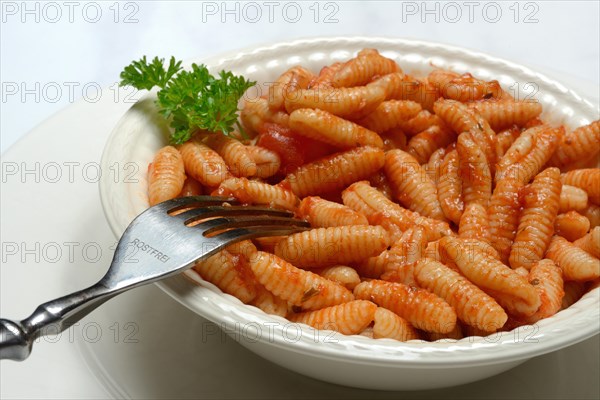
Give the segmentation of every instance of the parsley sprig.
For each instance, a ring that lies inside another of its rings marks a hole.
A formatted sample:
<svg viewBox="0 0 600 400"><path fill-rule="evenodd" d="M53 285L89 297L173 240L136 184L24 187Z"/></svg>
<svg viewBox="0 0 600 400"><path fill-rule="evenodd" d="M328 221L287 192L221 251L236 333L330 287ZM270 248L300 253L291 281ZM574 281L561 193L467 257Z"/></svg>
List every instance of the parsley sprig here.
<svg viewBox="0 0 600 400"><path fill-rule="evenodd" d="M239 99L245 91L256 83L227 71L221 71L217 77L212 76L205 65L192 64L191 70L182 70L181 61L177 61L172 56L166 69L164 59L154 58L149 64L145 56L138 61L134 61L121 72L121 86L129 85L139 89L149 90L155 87L161 88L157 94L159 107L162 114L171 121L172 133L171 140L172 144L181 144L190 139L193 133L199 129L222 133L228 135L237 127L243 133L237 117Z"/></svg>

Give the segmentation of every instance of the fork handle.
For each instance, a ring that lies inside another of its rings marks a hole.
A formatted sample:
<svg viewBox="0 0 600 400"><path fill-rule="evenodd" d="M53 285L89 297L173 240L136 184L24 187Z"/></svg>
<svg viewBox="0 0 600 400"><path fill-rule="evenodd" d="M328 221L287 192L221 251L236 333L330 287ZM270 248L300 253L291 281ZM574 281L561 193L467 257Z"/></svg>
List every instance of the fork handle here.
<svg viewBox="0 0 600 400"><path fill-rule="evenodd" d="M14 321L6 319L0 319L0 359L9 359L19 361L23 361L30 355L34 340L47 334L58 334L88 314L100 305L118 293L108 290L103 284L97 284L90 287L42 304L27 318L21 321Z"/></svg>

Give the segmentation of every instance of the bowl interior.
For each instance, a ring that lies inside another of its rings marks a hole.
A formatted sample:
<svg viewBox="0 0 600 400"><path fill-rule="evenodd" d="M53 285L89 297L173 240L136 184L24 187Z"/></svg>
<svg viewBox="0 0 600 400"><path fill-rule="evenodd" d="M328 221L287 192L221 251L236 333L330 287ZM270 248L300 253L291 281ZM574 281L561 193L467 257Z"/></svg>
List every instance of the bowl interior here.
<svg viewBox="0 0 600 400"><path fill-rule="evenodd" d="M282 318L269 315L254 307L243 305L238 299L223 293L213 285L202 280L195 273L189 272L160 282L159 286L185 306L225 328L239 331L243 336L301 353L310 352L325 357L393 364L399 361L419 367L437 367L465 362L471 365L523 359L575 343L597 333L599 320L599 289L592 291L572 307L531 327L522 327L512 332L504 332L485 338L468 338L431 343L416 342L402 343L385 339L375 340L359 336L345 336L329 331L317 331L309 327L293 324ZM323 66L333 62L346 60L365 47L376 48L386 56L397 61L405 72L423 76L434 67L448 68L460 73L467 72L485 80L496 79L518 99L536 98L543 104L545 120L574 127L599 119L596 107L562 85L525 67L483 54L440 44L398 39L368 38L327 38L305 40L262 47L200 61L208 65L213 73L225 68L259 83L247 96L259 96L278 75L291 66L300 64L316 72ZM116 180L114 174L104 174L101 181L101 198L106 216L115 235L119 238L133 218L148 207L146 172L155 152L167 143L168 130L162 118L157 115L153 94L149 93L126 113L115 128L104 150L102 165L104 171L116 169L122 172Z"/></svg>

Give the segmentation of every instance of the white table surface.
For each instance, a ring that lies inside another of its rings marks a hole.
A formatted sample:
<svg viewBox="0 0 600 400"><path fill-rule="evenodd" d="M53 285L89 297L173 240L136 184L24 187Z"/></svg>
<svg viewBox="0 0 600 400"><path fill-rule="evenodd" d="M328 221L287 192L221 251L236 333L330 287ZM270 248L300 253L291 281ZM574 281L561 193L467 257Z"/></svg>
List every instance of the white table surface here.
<svg viewBox="0 0 600 400"><path fill-rule="evenodd" d="M144 54L185 58L199 57L271 41L323 35L370 35L408 37L444 42L479 50L535 67L574 86L598 105L600 51L598 2L549 2L519 3L519 21L515 23L513 2L497 2L503 14L497 24L486 21L494 16L490 7L485 18L481 10L486 4L478 3L470 23L467 7L459 1L463 15L459 22L451 24L452 10L439 6L440 22L434 22L435 14L422 15L421 2L322 2L317 23L312 2L298 2L283 15L284 2L277 2L270 22L267 3L257 1L263 16L257 24L247 21L255 16L239 2L237 13L225 14L220 2L196 3L132 2L116 5L112 2L58 4L61 16L56 23L56 9L44 8L43 3L26 3L3 1L0 41L0 70L2 85L0 119L0 142L4 163L30 159L97 163L108 132L127 107L112 88L123 65ZM103 398L114 396L229 398L303 397L392 398L401 394L361 391L329 385L293 374L258 358L226 338L210 337L195 348L202 356L190 363L192 370L185 373L160 362L172 362L185 355L190 338L184 332L168 333L168 323L204 328L207 322L176 304L153 285L121 296L90 316L104 331L103 339L93 344L76 331L52 344L41 342L36 348L33 358L22 364L4 362L0 363L0 397L4 399L23 398ZM79 288L99 277L110 257L113 239L100 211L96 184L78 179L73 183L2 182L0 210L2 214L2 243L60 243L85 239L103 249L102 257L94 262L48 264L28 258L24 264L13 258L1 264L1 316L25 316L40 302ZM481 382L445 390L404 394L408 397L429 398L566 398L599 398L600 345L598 336L570 348L537 358L509 372ZM48 216L40 209L19 210L24 195L54 203L65 198L66 192L77 196ZM136 344L125 342L127 321L137 324ZM41 220L54 229L54 235L46 229L11 229L19 223L32 227ZM72 122L55 142L49 135L59 130L66 117ZM10 146L45 120L29 138L6 153ZM79 150L61 158L59 147L70 145ZM539 22L525 23L523 18L533 10ZM161 345L172 339L181 344L172 351ZM81 222L81 227L75 230L64 227L65 221ZM324 23L325 14L334 11L337 22ZM290 22L299 6L303 15L297 23ZM151 317L161 311L169 317L163 322ZM89 204L90 214L81 211L80 202ZM71 103L76 103L50 119L46 119ZM92 22L98 9L103 13L97 22ZM127 14L138 22L125 23ZM236 385L228 381L231 376L238 376ZM15 277L28 285L11 283ZM228 3L227 8L235 10L235 3ZM75 7L70 22L69 7ZM73 217L72 210L82 213Z"/></svg>

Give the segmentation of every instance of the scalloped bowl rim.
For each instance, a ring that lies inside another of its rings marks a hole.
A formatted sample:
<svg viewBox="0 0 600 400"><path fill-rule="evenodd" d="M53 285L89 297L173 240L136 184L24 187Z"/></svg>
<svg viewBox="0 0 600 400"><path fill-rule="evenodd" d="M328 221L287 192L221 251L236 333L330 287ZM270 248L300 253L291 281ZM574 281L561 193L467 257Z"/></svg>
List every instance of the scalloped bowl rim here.
<svg viewBox="0 0 600 400"><path fill-rule="evenodd" d="M270 345L294 352L308 353L318 357L374 365L423 368L446 368L459 365L472 366L505 363L518 360L523 360L569 346L598 334L600 325L600 289L596 288L588 293L574 305L552 317L540 321L530 329L534 331L529 333L520 328L486 337L468 337L458 340L447 339L436 342L411 341L401 342L389 339L372 339L358 335L347 336L331 331L318 331L304 324L293 324L300 336L298 340L288 340L286 331L292 323L284 318L267 314L253 306L245 305L235 297L222 293L216 286L203 280L195 273L187 271L182 274L155 283L164 291L177 301L196 313L228 329L240 329L241 325L261 324L269 329L268 341ZM578 107L585 107L583 114L590 116L598 114L597 107L563 85L524 66L482 53L444 44L417 40L374 37L328 37L304 39L254 47L200 60L214 70L225 64L229 65L251 56L262 55L272 55L281 50L341 45L354 48L392 46L408 48L433 50L467 59L477 59L484 64L490 64L516 74L533 78ZM100 182L100 196L106 218L115 236L119 239L127 225L110 207L113 183L103 177ZM112 161L110 151L120 139L131 108L116 125L105 146L101 162L102 170L106 170ZM248 336L254 331L248 331L242 336ZM257 340L266 341L262 334Z"/></svg>

